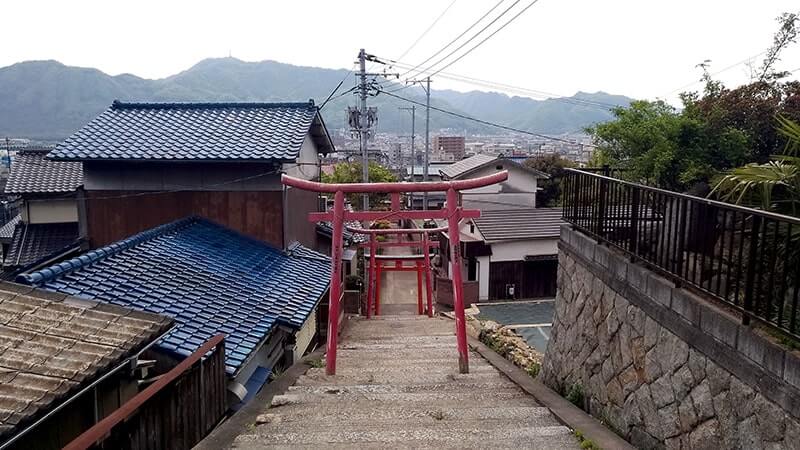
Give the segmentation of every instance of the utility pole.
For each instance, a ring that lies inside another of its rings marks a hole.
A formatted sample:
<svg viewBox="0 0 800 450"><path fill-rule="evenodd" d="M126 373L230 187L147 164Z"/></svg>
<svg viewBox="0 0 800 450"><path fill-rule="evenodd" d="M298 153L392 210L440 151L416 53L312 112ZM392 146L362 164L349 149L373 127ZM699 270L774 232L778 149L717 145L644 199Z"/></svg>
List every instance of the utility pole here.
<svg viewBox="0 0 800 450"><path fill-rule="evenodd" d="M430 142L430 83L431 81L429 75L426 79L426 119L425 130L426 134L425 139L425 147L423 181L428 181ZM428 193L426 190L423 194L423 210L428 210Z"/></svg>
<svg viewBox="0 0 800 450"><path fill-rule="evenodd" d="M415 146L415 113L416 105L412 105L412 107L401 107L398 109L402 110L411 111L412 120L411 121L411 153L412 157L411 172L411 181L414 182L415 178L416 155ZM412 210L414 205L413 200L413 192L409 192L409 197L411 204Z"/></svg>
<svg viewBox="0 0 800 450"><path fill-rule="evenodd" d="M360 81L359 85L360 93L359 128L360 148L362 156L362 175L364 183L369 183L368 149L367 146L367 109L366 100L367 96L366 69L365 65L366 59L365 49L361 48L359 54L359 62L360 70L359 77ZM362 199L362 206L364 211L369 211L369 195L364 193Z"/></svg>

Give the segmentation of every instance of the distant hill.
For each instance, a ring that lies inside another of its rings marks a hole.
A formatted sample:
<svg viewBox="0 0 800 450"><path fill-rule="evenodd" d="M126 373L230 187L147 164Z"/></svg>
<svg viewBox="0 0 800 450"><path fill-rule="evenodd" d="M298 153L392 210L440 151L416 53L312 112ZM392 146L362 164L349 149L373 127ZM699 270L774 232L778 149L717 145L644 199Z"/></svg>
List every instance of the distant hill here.
<svg viewBox="0 0 800 450"><path fill-rule="evenodd" d="M163 79L151 80L128 74L110 76L96 69L66 66L56 61L31 61L0 68L0 135L57 140L68 136L109 106L114 99L144 101L305 101L313 98L319 106L341 80L345 79L340 93L353 86L355 76L347 76L347 71L297 66L270 61L246 62L233 58L205 59L187 70ZM476 91L465 93L445 90L432 92L432 105L492 121L537 132L554 134L575 131L593 123L608 120L612 115L599 104L627 105L631 99L599 92L593 94L579 93L572 97L539 101L524 97L512 97L498 93ZM408 114L396 108L408 105L401 100L384 95L369 98L369 105L379 107L379 131L408 133L410 126ZM446 128L471 132L494 132L493 128L437 112L431 112L431 130ZM322 112L329 128L340 128L345 126L344 108L354 102L353 95L347 94L330 102ZM421 88L411 87L401 91L397 94L424 103ZM418 130L422 130L423 114L418 114ZM400 85L390 85L386 89L397 89Z"/></svg>

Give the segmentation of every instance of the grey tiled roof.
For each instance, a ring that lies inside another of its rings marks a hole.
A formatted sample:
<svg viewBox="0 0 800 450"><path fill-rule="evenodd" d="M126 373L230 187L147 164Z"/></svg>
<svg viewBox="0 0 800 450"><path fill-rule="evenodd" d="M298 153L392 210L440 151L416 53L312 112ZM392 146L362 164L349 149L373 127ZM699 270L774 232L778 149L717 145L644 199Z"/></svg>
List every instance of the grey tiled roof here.
<svg viewBox="0 0 800 450"><path fill-rule="evenodd" d="M5 240L9 240L13 237L15 229L17 225L21 219L21 214L17 214L4 225L0 228L0 241Z"/></svg>
<svg viewBox="0 0 800 450"><path fill-rule="evenodd" d="M49 155L50 159L75 161L98 160L202 160L235 161L293 160L297 158L304 141L309 133L321 152L332 152L333 146L314 102L300 103L123 103L116 100L111 107L56 147Z"/></svg>
<svg viewBox="0 0 800 450"><path fill-rule="evenodd" d="M480 218L474 219L474 223L487 242L508 240L547 239L555 239L559 238L562 213L562 208L537 208L533 209L513 209L482 211Z"/></svg>
<svg viewBox="0 0 800 450"><path fill-rule="evenodd" d="M497 159L497 157L482 154L478 154L473 156L456 162L445 167L439 170L448 178L455 178L463 174L478 168Z"/></svg>
<svg viewBox="0 0 800 450"><path fill-rule="evenodd" d="M136 353L168 330L172 322L164 316L134 311L127 308L87 301L8 283L3 281L0 285L0 384L2 391L0 398L0 442L17 433L101 375Z"/></svg>
<svg viewBox="0 0 800 450"><path fill-rule="evenodd" d="M477 170L485 166L502 162L504 165L517 167L529 172L538 178L548 178L548 175L537 170L529 168L509 158L498 157L483 154L479 154L456 162L440 170L446 179L455 179L464 177Z"/></svg>
<svg viewBox="0 0 800 450"><path fill-rule="evenodd" d="M77 248L80 244L79 237L78 223L28 224L20 221L16 227L9 248L8 253L5 257L4 266L9 267L22 268L44 259L50 259L68 250Z"/></svg>
<svg viewBox="0 0 800 450"><path fill-rule="evenodd" d="M14 158L4 192L14 194L37 193L66 193L74 191L83 184L83 178L82 163L74 162L51 161L46 159L47 151L19 151Z"/></svg>

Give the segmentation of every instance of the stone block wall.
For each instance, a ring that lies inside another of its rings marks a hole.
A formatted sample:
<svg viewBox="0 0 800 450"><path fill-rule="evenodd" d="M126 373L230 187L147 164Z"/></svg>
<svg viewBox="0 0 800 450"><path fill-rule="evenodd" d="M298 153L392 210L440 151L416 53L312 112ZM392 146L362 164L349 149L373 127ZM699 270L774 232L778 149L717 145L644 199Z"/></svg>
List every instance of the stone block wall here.
<svg viewBox="0 0 800 450"><path fill-rule="evenodd" d="M800 357L750 327L741 325L739 318L661 277L637 263L632 263L620 252L598 243L565 225L561 231L556 309L551 336L540 375L541 381L563 394L577 385L583 390L585 408L638 448L649 449L800 449Z"/></svg>

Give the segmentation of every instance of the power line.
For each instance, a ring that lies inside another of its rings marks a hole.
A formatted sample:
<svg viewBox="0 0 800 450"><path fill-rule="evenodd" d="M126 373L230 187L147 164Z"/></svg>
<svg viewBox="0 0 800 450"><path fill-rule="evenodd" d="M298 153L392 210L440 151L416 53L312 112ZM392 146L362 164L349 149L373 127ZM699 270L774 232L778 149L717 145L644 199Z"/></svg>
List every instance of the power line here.
<svg viewBox="0 0 800 450"><path fill-rule="evenodd" d="M321 105L319 108L321 110L324 108L327 103L331 100L334 95L347 79L353 72L353 68L351 68L345 75L342 79L331 92L326 99Z"/></svg>
<svg viewBox="0 0 800 450"><path fill-rule="evenodd" d="M526 96L533 97L571 104L578 106L596 107L607 111L624 105L615 104L569 97L562 95L498 82L461 75L450 72L439 72L437 76L464 83L518 93ZM392 66L397 66L402 68L411 67L411 64L388 59ZM394 93L404 90L412 86L411 83L407 85L388 91ZM381 87L385 88L391 84L387 83Z"/></svg>
<svg viewBox="0 0 800 450"><path fill-rule="evenodd" d="M448 11L456 2L458 0L453 0L442 12L430 25L411 45L410 47L406 49L398 59L401 59L409 53L421 40L439 21Z"/></svg>
<svg viewBox="0 0 800 450"><path fill-rule="evenodd" d="M436 107L430 105L430 109L435 110L450 115L494 127L541 138L554 141L562 142L575 145L580 145L594 147L594 144L584 144L566 139L550 136L516 128L484 120ZM418 105L425 106L425 104L382 90L380 92L407 102Z"/></svg>
<svg viewBox="0 0 800 450"><path fill-rule="evenodd" d="M491 87L499 89L531 95L556 101L560 101L575 104L581 104L587 106L596 106L607 110L621 106L614 104L568 97L561 95L539 90L531 89L493 81L460 75L448 72L439 72L438 76L456 81L487 87ZM391 61L393 65L402 67L411 65L398 61ZM391 92L395 92L406 88L404 87Z"/></svg>
<svg viewBox="0 0 800 450"><path fill-rule="evenodd" d="M442 58L441 58L434 63L424 69L423 68L423 72L428 72L434 67L442 62L460 50L490 27L507 13L522 0L515 0L513 3L490 22L480 30L452 51Z"/></svg>
<svg viewBox="0 0 800 450"><path fill-rule="evenodd" d="M538 2L538 0L533 0L531 3L520 11L504 24L466 52L462 54L454 60L443 66L436 71L431 76L435 75L459 61L476 49L506 27L524 13L530 8Z"/></svg>
<svg viewBox="0 0 800 450"><path fill-rule="evenodd" d="M710 77L712 77L736 67L743 64L747 63L764 54L767 53L767 49L755 55L751 56L736 63L730 65L722 69L709 74ZM672 90L658 97L665 97L674 93L682 90L692 86L698 83L702 82L702 80L698 80L686 84L682 86Z"/></svg>
<svg viewBox="0 0 800 450"><path fill-rule="evenodd" d="M435 57L437 56L457 41L482 21L506 0L501 0L494 5L491 9L484 14L469 27L443 47L425 60L400 75L403 76L415 70L419 67L425 64ZM402 56L397 59L402 59Z"/></svg>

